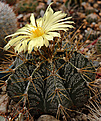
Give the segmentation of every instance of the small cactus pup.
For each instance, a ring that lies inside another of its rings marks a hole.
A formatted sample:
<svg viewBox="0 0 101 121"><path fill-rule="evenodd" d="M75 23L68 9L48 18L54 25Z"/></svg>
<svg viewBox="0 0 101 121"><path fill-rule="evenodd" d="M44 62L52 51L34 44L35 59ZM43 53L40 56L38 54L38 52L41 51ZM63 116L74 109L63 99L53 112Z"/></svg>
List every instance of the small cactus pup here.
<svg viewBox="0 0 101 121"><path fill-rule="evenodd" d="M66 40L60 42L60 37L61 39L60 33L56 32L58 30L68 30L68 28L73 28L73 26L69 23L73 23L72 21L68 21L71 17L66 18L66 14L61 12L62 11L54 12L50 4L47 9L46 12L42 18L37 19L35 24L35 21L34 16L32 13L30 18L31 22L31 23L20 29L15 33L11 35L9 35L5 38L12 37L11 39L3 49L8 50L11 46L14 47L15 52L19 54L18 55L14 63L15 68L12 70L12 74L10 75L6 81L7 83L7 92L10 98L19 104L20 103L27 107L29 111L32 116L39 116L39 115L48 113L53 115L57 113L58 107L63 107L67 109L76 109L83 106L88 100L91 94L91 90L90 84L95 78L95 73L94 75L95 70L91 62L81 54L75 50L75 49L74 45L70 45ZM62 115L64 115L64 108L62 111ZM54 40L53 42L54 37L59 37Z"/></svg>

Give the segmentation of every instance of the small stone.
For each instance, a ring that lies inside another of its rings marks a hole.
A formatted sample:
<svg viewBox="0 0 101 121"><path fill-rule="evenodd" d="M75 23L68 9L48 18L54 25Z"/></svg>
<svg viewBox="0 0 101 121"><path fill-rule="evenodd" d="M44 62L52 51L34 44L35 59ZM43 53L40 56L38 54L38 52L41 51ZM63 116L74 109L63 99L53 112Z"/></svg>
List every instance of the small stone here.
<svg viewBox="0 0 101 121"><path fill-rule="evenodd" d="M19 14L17 17L18 20L23 18L23 14Z"/></svg>
<svg viewBox="0 0 101 121"><path fill-rule="evenodd" d="M85 121L87 121L87 115L85 114L82 115L82 120Z"/></svg>
<svg viewBox="0 0 101 121"><path fill-rule="evenodd" d="M98 8L98 4L96 3L94 3L93 7L96 8Z"/></svg>
<svg viewBox="0 0 101 121"><path fill-rule="evenodd" d="M83 28L84 29L87 27L84 25Z"/></svg>
<svg viewBox="0 0 101 121"><path fill-rule="evenodd" d="M89 23L86 21L85 24L86 25Z"/></svg>
<svg viewBox="0 0 101 121"><path fill-rule="evenodd" d="M100 0L96 2L99 4L101 4L101 1Z"/></svg>
<svg viewBox="0 0 101 121"><path fill-rule="evenodd" d="M88 50L88 48L85 48L84 51L84 55Z"/></svg>
<svg viewBox="0 0 101 121"><path fill-rule="evenodd" d="M8 98L7 94L3 95L0 95L0 112L2 113L6 113L7 111Z"/></svg>
<svg viewBox="0 0 101 121"><path fill-rule="evenodd" d="M89 32L86 30L85 30L84 29L85 33Z"/></svg>
<svg viewBox="0 0 101 121"><path fill-rule="evenodd" d="M84 38L83 37L80 33L79 38L80 40Z"/></svg>
<svg viewBox="0 0 101 121"><path fill-rule="evenodd" d="M80 33L80 30L78 28L77 33Z"/></svg>
<svg viewBox="0 0 101 121"><path fill-rule="evenodd" d="M98 26L98 24L95 24L96 29Z"/></svg>
<svg viewBox="0 0 101 121"><path fill-rule="evenodd" d="M99 16L101 16L101 12L100 11Z"/></svg>
<svg viewBox="0 0 101 121"><path fill-rule="evenodd" d="M101 62L99 62L100 67L101 66Z"/></svg>
<svg viewBox="0 0 101 121"><path fill-rule="evenodd" d="M97 14L93 13L92 13L88 15L87 14L86 19L88 23L97 22L97 21L99 18L99 16Z"/></svg>
<svg viewBox="0 0 101 121"><path fill-rule="evenodd" d="M83 22L86 22L86 19L83 19Z"/></svg>
<svg viewBox="0 0 101 121"><path fill-rule="evenodd" d="M59 120L58 120L54 117L50 115L41 115L38 119L37 121L61 121Z"/></svg>
<svg viewBox="0 0 101 121"><path fill-rule="evenodd" d="M94 25L97 23L93 22L91 23Z"/></svg>
<svg viewBox="0 0 101 121"><path fill-rule="evenodd" d="M89 44L90 42L90 40L86 40L86 44Z"/></svg>
<svg viewBox="0 0 101 121"><path fill-rule="evenodd" d="M90 25L92 29L94 26L93 24Z"/></svg>
<svg viewBox="0 0 101 121"><path fill-rule="evenodd" d="M88 26L87 31L90 31L90 28Z"/></svg>
<svg viewBox="0 0 101 121"><path fill-rule="evenodd" d="M27 21L28 18L30 18L31 14L29 13L25 15L24 14L23 21Z"/></svg>
<svg viewBox="0 0 101 121"><path fill-rule="evenodd" d="M43 17L44 15L44 10L41 10L40 12L40 16Z"/></svg>

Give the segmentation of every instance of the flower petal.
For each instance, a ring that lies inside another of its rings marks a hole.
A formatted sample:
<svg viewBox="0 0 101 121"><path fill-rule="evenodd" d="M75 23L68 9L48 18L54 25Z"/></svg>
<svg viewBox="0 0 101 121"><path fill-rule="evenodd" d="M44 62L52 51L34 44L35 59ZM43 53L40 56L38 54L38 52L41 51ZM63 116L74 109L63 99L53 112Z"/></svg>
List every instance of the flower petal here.
<svg viewBox="0 0 101 121"><path fill-rule="evenodd" d="M27 51L28 47L28 45L27 44L30 39L27 39L23 41L22 40L21 45L18 49L18 53L22 52L24 49L24 53Z"/></svg>
<svg viewBox="0 0 101 121"><path fill-rule="evenodd" d="M39 47L43 46L44 42L43 44L43 37L41 36L37 38L37 41L35 46L38 47L39 45Z"/></svg>
<svg viewBox="0 0 101 121"><path fill-rule="evenodd" d="M36 20L37 26L40 27L42 26L42 18L40 18Z"/></svg>
<svg viewBox="0 0 101 121"><path fill-rule="evenodd" d="M43 42L44 40L44 44L47 48L49 45L49 41L48 40L44 38Z"/></svg>
<svg viewBox="0 0 101 121"><path fill-rule="evenodd" d="M58 20L59 20L65 17L67 15L64 13L61 12L63 11L57 11L59 12L55 12L52 16L51 14L51 17L49 17L48 16L47 21L44 22L44 29L46 29Z"/></svg>
<svg viewBox="0 0 101 121"><path fill-rule="evenodd" d="M18 43L14 49L16 54L17 50L19 54L19 48L21 45L21 43L20 43L19 44Z"/></svg>
<svg viewBox="0 0 101 121"><path fill-rule="evenodd" d="M52 35L48 35L44 34L43 37L48 40L53 40L53 36Z"/></svg>
<svg viewBox="0 0 101 121"><path fill-rule="evenodd" d="M29 42L28 47L28 53L32 53L31 52L34 46L34 48L36 48L40 47L44 45L43 38L42 36L35 38Z"/></svg>
<svg viewBox="0 0 101 121"><path fill-rule="evenodd" d="M46 33L54 37L61 37L59 33L57 32L50 32Z"/></svg>
<svg viewBox="0 0 101 121"><path fill-rule="evenodd" d="M12 45L13 47L15 43L16 44L18 41L19 43L21 39L24 39L30 37L28 36L19 36L15 38L10 40L4 48L4 50L8 50Z"/></svg>
<svg viewBox="0 0 101 121"><path fill-rule="evenodd" d="M32 25L36 27L34 14L32 12L30 19Z"/></svg>
<svg viewBox="0 0 101 121"><path fill-rule="evenodd" d="M46 12L45 13L43 17L43 24L45 21L47 21L47 18L49 18L49 16L50 14L53 14L53 10L52 10L51 5L53 2L49 4L49 6L47 8ZM50 17L51 17L51 16Z"/></svg>
<svg viewBox="0 0 101 121"><path fill-rule="evenodd" d="M18 35L24 35L22 34L26 35L29 35L30 37L31 33L25 32L16 32L16 33L6 36L5 39L9 37L14 37Z"/></svg>
<svg viewBox="0 0 101 121"><path fill-rule="evenodd" d="M73 26L71 25L66 24L62 23L57 23L59 24L56 24L47 28L46 32L45 30L46 33L50 31L61 30L68 30L68 28L73 28Z"/></svg>

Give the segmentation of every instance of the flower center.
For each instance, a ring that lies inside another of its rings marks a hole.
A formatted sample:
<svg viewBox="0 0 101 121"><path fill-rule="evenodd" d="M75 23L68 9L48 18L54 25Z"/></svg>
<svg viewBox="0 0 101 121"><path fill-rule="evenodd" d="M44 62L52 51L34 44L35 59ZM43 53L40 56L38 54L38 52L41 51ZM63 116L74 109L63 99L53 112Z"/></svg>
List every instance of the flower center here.
<svg viewBox="0 0 101 121"><path fill-rule="evenodd" d="M35 27L35 30L31 30L32 34L32 38L35 38L43 35L44 33L43 29L40 27Z"/></svg>

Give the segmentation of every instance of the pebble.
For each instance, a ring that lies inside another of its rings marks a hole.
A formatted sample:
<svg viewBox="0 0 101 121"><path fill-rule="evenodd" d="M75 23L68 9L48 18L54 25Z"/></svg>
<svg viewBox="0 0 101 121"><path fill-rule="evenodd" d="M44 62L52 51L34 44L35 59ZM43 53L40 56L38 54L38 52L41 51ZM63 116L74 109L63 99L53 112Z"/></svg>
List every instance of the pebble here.
<svg viewBox="0 0 101 121"><path fill-rule="evenodd" d="M8 98L7 94L3 95L0 95L0 113L6 113L7 111Z"/></svg>
<svg viewBox="0 0 101 121"><path fill-rule="evenodd" d="M50 115L41 115L38 119L37 121L61 121L59 120L58 120L54 117Z"/></svg>

